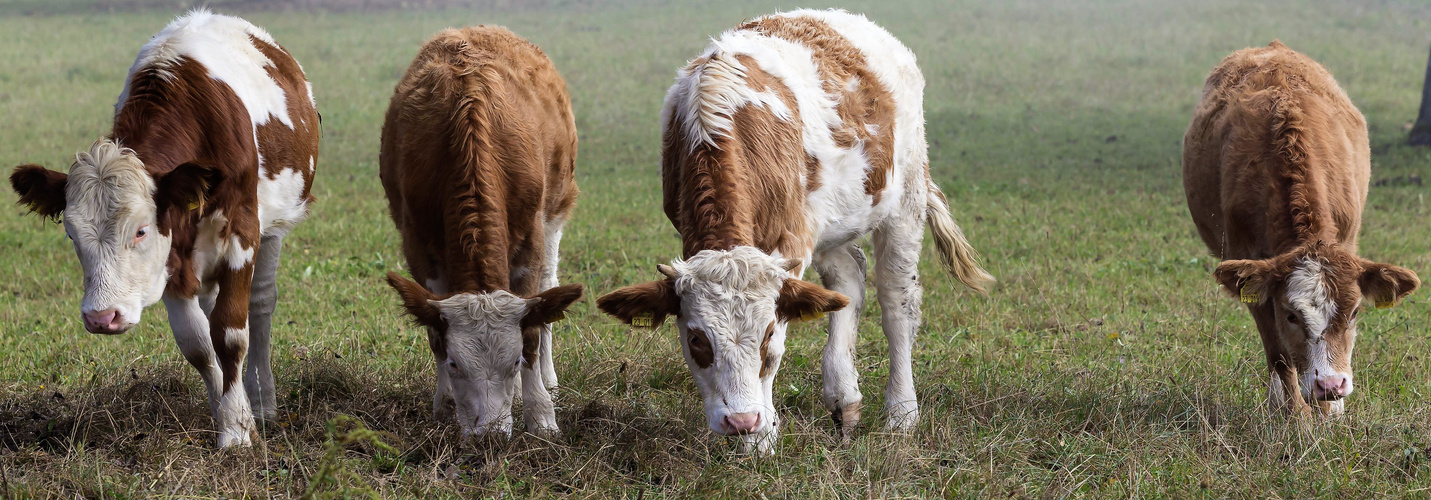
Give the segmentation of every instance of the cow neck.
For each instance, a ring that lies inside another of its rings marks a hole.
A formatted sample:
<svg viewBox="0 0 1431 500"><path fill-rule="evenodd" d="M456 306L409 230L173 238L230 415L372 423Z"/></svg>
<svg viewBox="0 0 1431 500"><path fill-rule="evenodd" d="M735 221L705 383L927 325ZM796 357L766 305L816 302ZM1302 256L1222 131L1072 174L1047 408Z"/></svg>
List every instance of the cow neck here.
<svg viewBox="0 0 1431 500"><path fill-rule="evenodd" d="M750 185L743 161L729 150L736 142L722 135L716 139L716 145L702 143L694 147L688 154L680 155L682 161L680 189L681 208L679 228L683 241L683 253L687 259L703 250L727 250L744 245L755 246L751 234L755 216L752 209L751 193L741 188Z"/></svg>

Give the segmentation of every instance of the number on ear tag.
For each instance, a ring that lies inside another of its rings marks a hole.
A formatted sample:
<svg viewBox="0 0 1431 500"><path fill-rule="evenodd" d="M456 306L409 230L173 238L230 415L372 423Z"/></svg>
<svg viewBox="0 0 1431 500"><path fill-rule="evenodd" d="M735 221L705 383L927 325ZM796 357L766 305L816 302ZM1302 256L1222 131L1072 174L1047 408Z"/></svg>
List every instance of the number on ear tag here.
<svg viewBox="0 0 1431 500"><path fill-rule="evenodd" d="M649 312L645 312L632 317L631 321L631 325L637 327L649 327L653 326L653 314Z"/></svg>
<svg viewBox="0 0 1431 500"><path fill-rule="evenodd" d="M801 321L809 321L819 319L825 316L825 312L816 310L818 311L815 311L802 314Z"/></svg>
<svg viewBox="0 0 1431 500"><path fill-rule="evenodd" d="M1241 291L1240 298L1240 302L1245 303L1254 304L1259 302L1258 294L1254 292L1250 292L1244 287Z"/></svg>

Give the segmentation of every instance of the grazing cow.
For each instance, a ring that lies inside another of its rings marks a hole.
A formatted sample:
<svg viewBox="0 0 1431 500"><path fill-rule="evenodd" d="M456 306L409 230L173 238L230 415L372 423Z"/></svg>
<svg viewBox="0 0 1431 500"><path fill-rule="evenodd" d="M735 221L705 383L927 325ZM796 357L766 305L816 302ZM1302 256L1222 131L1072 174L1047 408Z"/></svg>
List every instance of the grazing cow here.
<svg viewBox="0 0 1431 500"><path fill-rule="evenodd" d="M270 320L277 298L275 278L283 236L307 215L319 137L319 119L310 87L299 64L266 32L241 19L198 9L170 23L141 48L117 103L112 133L78 155L67 176L32 164L15 168L11 185L33 212L62 219L83 267L85 292L80 312L88 332L119 335L139 322L142 309L163 298L175 338L185 357L203 376L221 447L250 444L255 431L253 413L272 418L277 411L269 355ZM235 387L247 359L243 388Z"/></svg>
<svg viewBox="0 0 1431 500"><path fill-rule="evenodd" d="M1188 204L1199 234L1213 254L1224 260L1213 274L1226 291L1246 303L1259 331L1270 372L1268 400L1273 408L1287 408L1297 415L1310 414L1313 402L1330 416L1343 412L1343 399L1354 390L1351 362L1359 306L1368 301L1379 307L1389 306L1419 287L1419 277L1407 269L1357 257L1357 239L1370 176L1370 156L1366 121L1328 72L1316 62L1274 40L1268 47L1243 49L1227 57L1211 72L1184 140L1183 174Z"/></svg>
<svg viewBox="0 0 1431 500"><path fill-rule="evenodd" d="M582 295L582 285L558 286L557 265L562 228L579 194L574 179L577 137L566 84L543 51L502 27L479 26L441 31L424 45L395 90L383 127L380 174L409 269L417 283L390 272L387 281L400 295L408 314L426 327L438 377L432 406L437 417L444 417L453 403L464 435L511 434L513 394L521 383L527 432L550 435L558 431L550 391L557 386L551 351L551 323L561 318L565 309Z"/></svg>
<svg viewBox="0 0 1431 500"><path fill-rule="evenodd" d="M655 327L674 314L686 360L703 398L710 428L721 435L742 435L742 448L769 452L779 428L772 397L773 381L783 355L787 323L833 312L823 362L823 400L846 439L857 425L862 400L854 360L856 328L864 300L866 260L855 240L873 232L877 285L891 362L886 397L887 429L910 430L918 421L911 362L914 335L921 322L921 289L916 276L925 222L931 226L944 262L958 280L981 293L993 279L977 265L975 254L949 213L946 200L929 175L922 106L923 80L912 53L886 31L861 16L841 11L800 10L753 19L722 35L679 73L664 102L662 171L665 212L682 237L684 259L657 267L665 278L616 290L597 301L603 311L631 325ZM807 262L819 272L827 289L801 280Z"/></svg>

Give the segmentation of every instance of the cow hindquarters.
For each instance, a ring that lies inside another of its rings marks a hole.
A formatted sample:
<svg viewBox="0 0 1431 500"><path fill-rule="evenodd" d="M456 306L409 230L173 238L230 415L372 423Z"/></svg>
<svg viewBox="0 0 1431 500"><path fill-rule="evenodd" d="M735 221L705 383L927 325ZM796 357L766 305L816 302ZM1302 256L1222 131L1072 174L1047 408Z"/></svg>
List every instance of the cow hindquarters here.
<svg viewBox="0 0 1431 500"><path fill-rule="evenodd" d="M826 288L849 297L851 301L845 308L830 314L828 341L824 352L822 366L823 390L823 403L829 410L843 441L850 439L859 422L862 397L858 384L858 374L855 364L855 348L857 340L857 326L864 306L867 265L865 255L857 244L852 243L845 246L836 248L817 256L813 263L819 273Z"/></svg>
<svg viewBox="0 0 1431 500"><path fill-rule="evenodd" d="M282 236L263 236L255 257L255 267L249 301L249 334L248 359L244 374L244 387L253 406L253 413L263 419L272 419L276 417L276 403L275 388L271 365L271 318L276 306L277 299L276 276L282 244Z"/></svg>
<svg viewBox="0 0 1431 500"><path fill-rule="evenodd" d="M211 340L209 319L195 297L178 297L166 294L163 299L176 342L188 362L198 370L205 383L210 407L218 432L218 445L222 447L251 445L254 430L253 421L245 391L225 386L224 375Z"/></svg>
<svg viewBox="0 0 1431 500"><path fill-rule="evenodd" d="M890 365L885 404L886 423L885 428L892 431L909 431L920 421L912 371L912 351L915 335L921 323L922 288L918 281L918 262L922 244L924 220L920 217L904 217L887 223L874 231L873 238L876 260L876 282L878 298L882 309L882 326L889 344Z"/></svg>

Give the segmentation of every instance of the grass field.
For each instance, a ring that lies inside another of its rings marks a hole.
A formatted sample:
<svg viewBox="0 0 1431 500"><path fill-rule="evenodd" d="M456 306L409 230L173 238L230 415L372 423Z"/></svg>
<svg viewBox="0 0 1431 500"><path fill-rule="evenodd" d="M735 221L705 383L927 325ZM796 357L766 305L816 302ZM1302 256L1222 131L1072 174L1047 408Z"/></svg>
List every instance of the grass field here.
<svg viewBox="0 0 1431 500"><path fill-rule="evenodd" d="M385 497L570 495L584 497L694 496L767 497L1017 496L1324 497L1431 495L1431 295L1419 291L1399 307L1363 315L1354 363L1358 384L1344 418L1298 430L1264 409L1266 371L1257 334L1244 308L1215 289L1210 259L1187 216L1180 180L1180 140L1207 71L1233 50L1279 39L1328 67L1369 119L1373 153L1373 182L1361 242L1363 256L1431 274L1426 178L1431 152L1401 145L1419 103L1431 7L1408 0L1203 1L1083 0L901 0L846 3L889 29L916 53L923 69L932 167L966 233L1000 283L986 299L958 287L925 247L925 321L914 357L923 421L910 436L878 433L887 360L872 293L857 346L867 418L855 442L840 448L818 392L823 325L794 326L775 395L786 426L775 458L737 457L732 442L709 433L672 327L630 332L596 311L592 298L621 285L657 277L655 265L678 255L679 240L659 209L659 104L677 69L716 34L746 18L795 5L744 0L683 3L555 1L542 3L498 2L409 10L276 8L269 2L238 2L231 10L268 29L308 70L324 120L314 214L287 239L273 335L281 417L262 428L263 445L250 450L216 451L201 380L177 352L160 305L147 310L142 325L120 338L86 334L76 316L83 280L63 230L18 208L7 188L0 202L0 493L22 497L299 496L309 489L371 488ZM409 324L380 276L403 265L377 177L378 130L392 88L421 43L439 28L482 23L505 25L543 47L569 82L581 137L578 176L583 193L564 240L561 280L586 284L589 294L555 330L560 436L550 443L522 434L508 442L461 445L454 425L429 416L432 370L423 332ZM170 3L13 0L0 8L0 167L35 161L57 170L109 128L113 102L137 48L182 10ZM351 414L394 449L356 442L325 447L330 419Z"/></svg>

